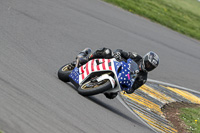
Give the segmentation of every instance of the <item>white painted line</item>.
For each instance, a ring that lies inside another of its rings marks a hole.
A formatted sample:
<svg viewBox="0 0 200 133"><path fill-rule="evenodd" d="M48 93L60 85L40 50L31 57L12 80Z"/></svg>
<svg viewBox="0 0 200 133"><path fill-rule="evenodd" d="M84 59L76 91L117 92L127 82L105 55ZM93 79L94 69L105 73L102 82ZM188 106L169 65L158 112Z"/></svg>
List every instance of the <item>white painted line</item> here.
<svg viewBox="0 0 200 133"><path fill-rule="evenodd" d="M149 82L150 82L163 85L172 87L176 88L187 91L198 94L200 95L200 92L187 88L175 85L168 83L166 83L164 82L151 79L146 80Z"/></svg>

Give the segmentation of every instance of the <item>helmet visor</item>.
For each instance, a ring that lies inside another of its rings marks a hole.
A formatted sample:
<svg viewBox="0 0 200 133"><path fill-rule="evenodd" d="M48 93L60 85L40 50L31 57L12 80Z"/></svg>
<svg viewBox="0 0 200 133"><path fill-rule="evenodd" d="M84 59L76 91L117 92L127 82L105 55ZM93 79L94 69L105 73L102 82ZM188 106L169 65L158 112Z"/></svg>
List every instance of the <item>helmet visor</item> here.
<svg viewBox="0 0 200 133"><path fill-rule="evenodd" d="M154 66L147 60L145 61L144 62L146 71L148 71L148 72L153 70L154 68L155 70L155 66Z"/></svg>

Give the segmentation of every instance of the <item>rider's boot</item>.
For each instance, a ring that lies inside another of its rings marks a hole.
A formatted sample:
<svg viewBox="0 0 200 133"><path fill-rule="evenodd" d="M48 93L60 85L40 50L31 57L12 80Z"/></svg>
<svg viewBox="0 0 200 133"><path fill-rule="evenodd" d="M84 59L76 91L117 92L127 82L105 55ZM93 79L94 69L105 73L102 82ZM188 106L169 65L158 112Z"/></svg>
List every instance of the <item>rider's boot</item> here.
<svg viewBox="0 0 200 133"><path fill-rule="evenodd" d="M113 57L111 49L107 48L102 48L97 50L92 54L91 55L92 50L90 48L86 48L78 54L76 58L77 59L79 60L77 67L78 67L87 63L89 60L99 58L108 58L106 59L111 58ZM73 70L77 63L78 62L72 62L70 66L72 69Z"/></svg>
<svg viewBox="0 0 200 133"><path fill-rule="evenodd" d="M91 54L92 50L90 48L86 48L80 52L77 56L77 58L82 58Z"/></svg>
<svg viewBox="0 0 200 133"><path fill-rule="evenodd" d="M79 65L78 66L82 65L88 62L89 59L88 59L91 54L92 50L90 48L86 48L78 54L76 58L77 59L79 60Z"/></svg>
<svg viewBox="0 0 200 133"><path fill-rule="evenodd" d="M86 48L78 54L76 58L77 59L79 60L77 67L78 67L86 63L87 63L88 59L88 57L89 57L91 53L91 49L90 48ZM77 61L74 61L70 63L65 66L65 71L70 71L74 69L76 67Z"/></svg>
<svg viewBox="0 0 200 133"><path fill-rule="evenodd" d="M102 48L97 50L95 52L89 56L89 60L93 59L102 58L107 58L105 59L113 58L113 54L111 49L107 48Z"/></svg>

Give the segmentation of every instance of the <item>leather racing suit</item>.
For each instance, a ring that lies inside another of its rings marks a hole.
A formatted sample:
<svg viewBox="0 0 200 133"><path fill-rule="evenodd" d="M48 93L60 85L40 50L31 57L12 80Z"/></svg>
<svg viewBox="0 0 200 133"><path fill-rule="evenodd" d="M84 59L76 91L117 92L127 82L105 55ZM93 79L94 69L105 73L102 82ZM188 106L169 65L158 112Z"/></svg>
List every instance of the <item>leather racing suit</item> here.
<svg viewBox="0 0 200 133"><path fill-rule="evenodd" d="M89 56L88 60L101 58L105 58L107 59L111 58L115 58L119 61L125 61L130 58L138 64L139 67L142 64L143 60L143 58L139 55L136 53L130 52L126 52L120 49L118 49L113 52L112 53L111 49L107 48L101 48L103 49L99 49L94 52L94 53ZM134 83L130 89L126 90L125 89L126 93L130 94L134 92L134 91L140 87L147 81L147 77L148 73L146 71L140 70L136 79ZM105 95L107 98L112 99L116 97L117 95L117 93L108 93L110 94L105 94Z"/></svg>

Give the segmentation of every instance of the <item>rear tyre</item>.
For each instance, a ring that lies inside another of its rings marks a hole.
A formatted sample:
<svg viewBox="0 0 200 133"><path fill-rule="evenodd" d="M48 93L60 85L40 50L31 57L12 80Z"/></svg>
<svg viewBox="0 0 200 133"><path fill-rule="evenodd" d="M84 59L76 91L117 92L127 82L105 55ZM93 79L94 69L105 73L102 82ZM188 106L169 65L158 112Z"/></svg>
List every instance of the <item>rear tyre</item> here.
<svg viewBox="0 0 200 133"><path fill-rule="evenodd" d="M105 92L106 91L111 88L112 88L112 86L109 80L107 79L103 80L98 82L99 81L89 81L85 83L81 86L79 86L78 90L77 90L79 94L83 95L84 96L89 96L94 95Z"/></svg>
<svg viewBox="0 0 200 133"><path fill-rule="evenodd" d="M71 69L73 68L69 69L69 65L71 65L71 63L69 63L65 65L58 70L58 78L63 81L65 82L69 82L70 80L69 81L69 76L73 69Z"/></svg>

